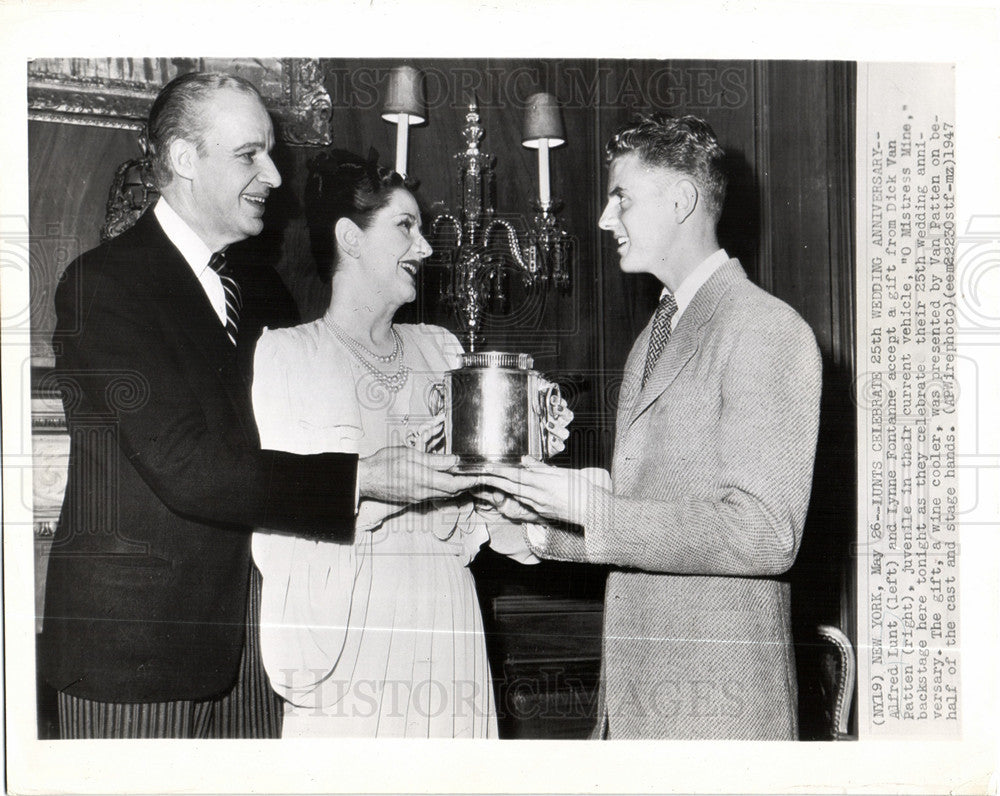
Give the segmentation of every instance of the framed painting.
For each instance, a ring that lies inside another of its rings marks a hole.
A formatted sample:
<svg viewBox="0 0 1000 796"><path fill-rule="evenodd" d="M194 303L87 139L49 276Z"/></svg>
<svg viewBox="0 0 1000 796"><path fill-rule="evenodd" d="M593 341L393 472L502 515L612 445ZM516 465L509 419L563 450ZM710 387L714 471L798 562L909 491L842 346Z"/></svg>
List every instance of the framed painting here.
<svg viewBox="0 0 1000 796"><path fill-rule="evenodd" d="M280 139L292 145L325 145L330 143L331 99L325 88L323 70L318 60L301 58L273 59L250 58L234 59L185 58L41 58L28 61L28 119L136 130L143 130L149 108L160 88L178 75L194 71L222 71L244 77L257 86L274 118Z"/></svg>

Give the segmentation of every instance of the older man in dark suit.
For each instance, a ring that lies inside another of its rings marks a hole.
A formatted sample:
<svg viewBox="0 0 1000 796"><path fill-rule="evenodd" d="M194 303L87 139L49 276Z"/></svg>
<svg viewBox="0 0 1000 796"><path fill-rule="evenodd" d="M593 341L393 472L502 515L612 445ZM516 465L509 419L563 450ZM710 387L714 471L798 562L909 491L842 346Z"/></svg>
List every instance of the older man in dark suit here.
<svg viewBox="0 0 1000 796"><path fill-rule="evenodd" d="M529 463L525 472L500 471L490 485L506 490L543 517L572 524L527 531L533 547L542 556L610 565L605 607L600 735L612 738L693 738L792 739L797 735L796 682L790 630L789 585L776 578L793 564L799 547L809 498L819 412L821 363L812 331L792 309L750 282L739 263L720 248L715 233L725 194L724 155L707 123L691 117L649 117L612 138L607 150L610 163L608 201L599 225L614 235L623 272L653 274L664 284L659 307L636 341L627 362L620 396L612 476ZM508 516L523 516L520 508L503 506Z"/></svg>
<svg viewBox="0 0 1000 796"><path fill-rule="evenodd" d="M269 155L274 141L271 121L255 88L244 80L220 74L193 74L179 77L164 88L151 109L147 135L161 200L128 231L77 259L66 271L56 297L58 320L54 341L71 438L68 488L50 560L47 582L41 669L58 694L62 737L153 737L272 736L280 731L280 719L261 709L272 694L246 643L245 621L251 572L249 541L254 526L349 540L359 494L402 504L452 494L470 486L472 479L447 474L452 458L388 448L364 460L349 454L294 455L260 449L247 382L236 355L243 296L223 254L229 244L261 233L266 200L282 180Z"/></svg>

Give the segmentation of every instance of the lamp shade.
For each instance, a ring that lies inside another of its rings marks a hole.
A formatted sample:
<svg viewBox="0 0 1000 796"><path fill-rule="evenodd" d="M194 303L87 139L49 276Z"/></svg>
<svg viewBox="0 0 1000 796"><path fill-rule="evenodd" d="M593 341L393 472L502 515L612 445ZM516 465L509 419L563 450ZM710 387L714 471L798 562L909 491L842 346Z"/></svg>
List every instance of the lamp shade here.
<svg viewBox="0 0 1000 796"><path fill-rule="evenodd" d="M565 143L565 135L559 107L555 97L549 93L541 92L532 95L528 101L524 118L522 141L524 147L538 149L540 140L548 140L548 147L556 147Z"/></svg>
<svg viewBox="0 0 1000 796"><path fill-rule="evenodd" d="M390 74L387 98L383 111L382 118L390 122L397 122L399 114L405 113L409 115L411 124L418 124L425 121L425 103L420 72L412 66L400 66L394 68Z"/></svg>

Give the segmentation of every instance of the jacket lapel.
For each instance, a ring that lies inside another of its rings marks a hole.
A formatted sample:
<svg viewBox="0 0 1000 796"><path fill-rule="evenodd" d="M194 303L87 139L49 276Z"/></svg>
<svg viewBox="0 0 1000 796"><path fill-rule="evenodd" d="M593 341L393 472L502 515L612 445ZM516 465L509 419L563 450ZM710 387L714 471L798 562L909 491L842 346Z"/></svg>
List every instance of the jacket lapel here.
<svg viewBox="0 0 1000 796"><path fill-rule="evenodd" d="M701 329L714 313L721 299L733 284L747 277L738 260L731 258L718 269L698 291L681 316L645 387L639 390L628 414L627 427L632 425L673 382L685 365L696 353L701 337ZM639 386L652 320L641 337L645 342L641 349L643 360L638 357L638 344L633 350L635 361L630 356L631 374L636 390Z"/></svg>
<svg viewBox="0 0 1000 796"><path fill-rule="evenodd" d="M631 350L625 365L622 382L619 393L618 411L616 418L616 438L620 439L627 426L639 395L642 374L652 323L652 318L640 333Z"/></svg>
<svg viewBox="0 0 1000 796"><path fill-rule="evenodd" d="M235 350L199 281L187 262L165 234L150 210L135 225L139 243L148 262L146 282L150 300L155 303L159 312L176 331L184 356L201 357L216 374L242 423L247 409L246 386L239 370Z"/></svg>

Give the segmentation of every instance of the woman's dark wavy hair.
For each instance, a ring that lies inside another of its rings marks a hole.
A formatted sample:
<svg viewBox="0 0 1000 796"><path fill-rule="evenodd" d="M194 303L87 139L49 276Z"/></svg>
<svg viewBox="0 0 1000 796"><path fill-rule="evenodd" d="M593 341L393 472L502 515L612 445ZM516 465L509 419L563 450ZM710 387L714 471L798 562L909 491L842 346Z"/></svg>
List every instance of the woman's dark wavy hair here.
<svg viewBox="0 0 1000 796"><path fill-rule="evenodd" d="M645 163L686 174L697 184L710 213L717 219L721 213L727 186L726 154L718 143L715 133L708 123L696 116L688 115L675 118L663 112L639 117L634 123L615 134L606 145L606 158L609 163L618 156L633 152Z"/></svg>
<svg viewBox="0 0 1000 796"><path fill-rule="evenodd" d="M394 190L407 186L403 177L397 173L378 167L378 154L372 149L367 160L349 151L335 149L324 152L310 162L304 195L306 220L309 232L311 249L322 279L328 280L336 267L337 254L334 227L339 219L348 218L363 229L368 228L375 214L387 205Z"/></svg>

